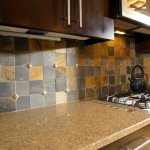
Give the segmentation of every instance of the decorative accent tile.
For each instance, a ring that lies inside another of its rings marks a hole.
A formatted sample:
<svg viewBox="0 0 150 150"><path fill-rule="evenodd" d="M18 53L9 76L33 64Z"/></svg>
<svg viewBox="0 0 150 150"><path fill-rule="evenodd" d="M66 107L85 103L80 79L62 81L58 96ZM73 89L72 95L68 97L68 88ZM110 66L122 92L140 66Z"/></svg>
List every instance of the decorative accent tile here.
<svg viewBox="0 0 150 150"><path fill-rule="evenodd" d="M77 79L75 78L67 78L67 88L70 90L76 90L77 88Z"/></svg>
<svg viewBox="0 0 150 150"><path fill-rule="evenodd" d="M43 66L43 54L40 50L40 52L31 52L30 55L30 64L32 64L34 66Z"/></svg>
<svg viewBox="0 0 150 150"><path fill-rule="evenodd" d="M27 66L25 65L29 64L29 53L27 52L16 52L15 55L15 66Z"/></svg>
<svg viewBox="0 0 150 150"><path fill-rule="evenodd" d="M60 66L56 68L56 78L65 78L66 76L67 69L66 66Z"/></svg>
<svg viewBox="0 0 150 150"><path fill-rule="evenodd" d="M38 51L42 50L42 40L38 39L29 39L29 50L32 51Z"/></svg>
<svg viewBox="0 0 150 150"><path fill-rule="evenodd" d="M59 66L66 66L66 54L64 53L56 53L55 61L55 65L56 64Z"/></svg>
<svg viewBox="0 0 150 150"><path fill-rule="evenodd" d="M37 81L39 80L35 81L30 81L30 94L41 94L44 88L43 87L43 81Z"/></svg>
<svg viewBox="0 0 150 150"><path fill-rule="evenodd" d="M85 78L77 78L77 88L80 89L84 89L85 87L85 83L86 85L85 80Z"/></svg>
<svg viewBox="0 0 150 150"><path fill-rule="evenodd" d="M30 109L30 96L19 96L19 98L18 98L16 103L17 107L17 111L18 110Z"/></svg>
<svg viewBox="0 0 150 150"><path fill-rule="evenodd" d="M11 98L10 97L4 98L0 97L0 113L2 113L14 111L16 110L15 103L15 101Z"/></svg>
<svg viewBox="0 0 150 150"><path fill-rule="evenodd" d="M14 51L14 39L15 38L11 37L0 36L0 51Z"/></svg>
<svg viewBox="0 0 150 150"><path fill-rule="evenodd" d="M77 101L78 99L78 92L74 90L75 91L69 91L67 94L67 101L69 102L73 101Z"/></svg>
<svg viewBox="0 0 150 150"><path fill-rule="evenodd" d="M55 68L51 67L44 67L44 81L49 81L50 79L54 79L55 77Z"/></svg>
<svg viewBox="0 0 150 150"><path fill-rule="evenodd" d="M67 77L69 78L73 78L77 77L77 71L76 67L74 67L70 66L72 67L67 67Z"/></svg>
<svg viewBox="0 0 150 150"><path fill-rule="evenodd" d="M51 51L53 50L49 51L43 51L43 55L44 61L43 59L44 65L45 66L53 66L55 63L55 51Z"/></svg>
<svg viewBox="0 0 150 150"><path fill-rule="evenodd" d="M94 83L94 77L87 77L86 80L86 88L93 88L95 85L96 80Z"/></svg>
<svg viewBox="0 0 150 150"><path fill-rule="evenodd" d="M16 81L25 81L29 80L29 70L25 67L15 67L15 77Z"/></svg>
<svg viewBox="0 0 150 150"><path fill-rule="evenodd" d="M41 66L35 66L37 67L32 67L30 70L30 80L43 80L43 67Z"/></svg>
<svg viewBox="0 0 150 150"><path fill-rule="evenodd" d="M10 97L14 95L15 91L15 83L13 82L1 82L0 85L0 97Z"/></svg>
<svg viewBox="0 0 150 150"><path fill-rule="evenodd" d="M16 91L17 95L21 96L20 95L26 96L29 95L29 82L27 81L18 81L20 82L16 82Z"/></svg>
<svg viewBox="0 0 150 150"><path fill-rule="evenodd" d="M48 92L55 92L55 79L49 79L48 81L44 81L44 89Z"/></svg>
<svg viewBox="0 0 150 150"><path fill-rule="evenodd" d="M29 51L29 43L27 38L20 38L16 37L14 41L14 50L17 51Z"/></svg>
<svg viewBox="0 0 150 150"><path fill-rule="evenodd" d="M52 92L54 93L49 93L44 97L45 101L45 105L47 106L51 105L55 105L56 103L56 93Z"/></svg>
<svg viewBox="0 0 150 150"><path fill-rule="evenodd" d="M15 68L11 66L3 67L0 66L0 82L14 81L15 77Z"/></svg>
<svg viewBox="0 0 150 150"><path fill-rule="evenodd" d="M76 54L67 53L67 66L75 66L77 62L77 59Z"/></svg>
<svg viewBox="0 0 150 150"><path fill-rule="evenodd" d="M120 47L114 47L114 56L119 57L120 57Z"/></svg>
<svg viewBox="0 0 150 150"><path fill-rule="evenodd" d="M56 92L65 91L66 89L66 79L56 79Z"/></svg>
<svg viewBox="0 0 150 150"><path fill-rule="evenodd" d="M36 95L31 95L30 98L30 108L43 107L45 105L44 96L43 96L40 94L34 94Z"/></svg>
<svg viewBox="0 0 150 150"><path fill-rule="evenodd" d="M62 91L63 92L56 92L56 104L68 103L67 102L67 96L66 92Z"/></svg>
<svg viewBox="0 0 150 150"><path fill-rule="evenodd" d="M14 66L15 64L15 57L13 52L0 52L0 65L3 66Z"/></svg>
<svg viewBox="0 0 150 150"><path fill-rule="evenodd" d="M115 75L115 84L120 84L121 82L121 76L119 75Z"/></svg>

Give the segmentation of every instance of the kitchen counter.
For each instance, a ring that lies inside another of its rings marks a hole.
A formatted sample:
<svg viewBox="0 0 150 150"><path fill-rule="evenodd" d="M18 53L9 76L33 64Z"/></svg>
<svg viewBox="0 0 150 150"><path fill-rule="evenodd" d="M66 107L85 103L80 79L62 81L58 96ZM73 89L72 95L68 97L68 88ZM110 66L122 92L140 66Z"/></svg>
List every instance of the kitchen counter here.
<svg viewBox="0 0 150 150"><path fill-rule="evenodd" d="M113 104L99 103L95 101L85 101L83 102L77 102L64 104L31 110L10 113L4 114L0 114L0 150L64 150L95 150L102 147L131 133L149 124L150 124L150 115L146 113L136 110L129 109L121 107L115 106Z"/></svg>

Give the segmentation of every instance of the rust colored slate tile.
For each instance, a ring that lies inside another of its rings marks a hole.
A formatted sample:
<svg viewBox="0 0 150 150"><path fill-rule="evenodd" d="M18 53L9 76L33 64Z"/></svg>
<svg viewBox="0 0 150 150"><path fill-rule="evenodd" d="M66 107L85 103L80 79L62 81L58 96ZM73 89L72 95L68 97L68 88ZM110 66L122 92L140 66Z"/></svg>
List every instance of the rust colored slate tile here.
<svg viewBox="0 0 150 150"><path fill-rule="evenodd" d="M35 66L37 67L32 67L30 70L30 75L29 76L31 81L34 80L43 80L43 67L41 66Z"/></svg>

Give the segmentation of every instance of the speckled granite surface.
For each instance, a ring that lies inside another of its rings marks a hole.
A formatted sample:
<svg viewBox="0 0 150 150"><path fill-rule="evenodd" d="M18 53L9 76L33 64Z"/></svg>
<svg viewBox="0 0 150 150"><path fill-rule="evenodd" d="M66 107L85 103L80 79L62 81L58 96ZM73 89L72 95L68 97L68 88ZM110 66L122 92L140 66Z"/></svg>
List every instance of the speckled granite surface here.
<svg viewBox="0 0 150 150"><path fill-rule="evenodd" d="M102 103L97 103L94 101L86 101L84 102L78 102L58 105L49 107L26 111L3 114L0 115L0 150L90 150L94 150L102 147L120 138L141 128L149 124L150 124L150 115L136 110L132 111L125 108L120 108L109 104L109 105Z"/></svg>

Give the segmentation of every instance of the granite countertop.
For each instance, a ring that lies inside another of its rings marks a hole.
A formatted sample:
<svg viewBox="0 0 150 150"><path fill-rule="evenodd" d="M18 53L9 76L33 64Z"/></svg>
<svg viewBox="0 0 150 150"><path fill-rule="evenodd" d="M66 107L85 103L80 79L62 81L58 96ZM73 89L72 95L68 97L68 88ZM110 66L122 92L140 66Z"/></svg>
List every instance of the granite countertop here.
<svg viewBox="0 0 150 150"><path fill-rule="evenodd" d="M0 150L64 150L95 150L102 147L143 127L150 124L150 115L146 113L136 110L129 109L115 106L111 104L99 103L95 101L85 101L83 102L79 102L63 104L48 107L25 111L9 113L0 115Z"/></svg>

